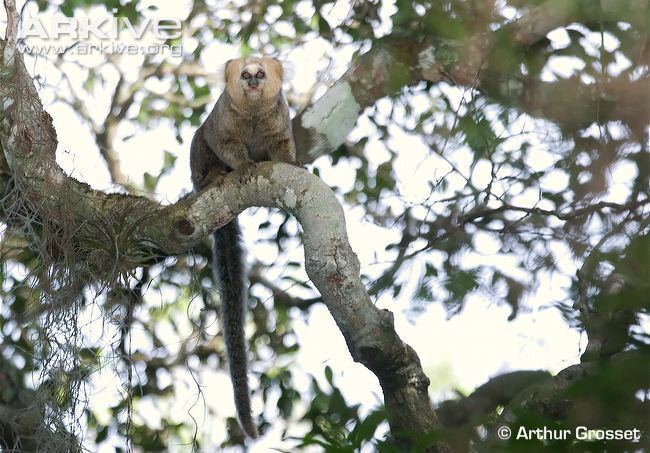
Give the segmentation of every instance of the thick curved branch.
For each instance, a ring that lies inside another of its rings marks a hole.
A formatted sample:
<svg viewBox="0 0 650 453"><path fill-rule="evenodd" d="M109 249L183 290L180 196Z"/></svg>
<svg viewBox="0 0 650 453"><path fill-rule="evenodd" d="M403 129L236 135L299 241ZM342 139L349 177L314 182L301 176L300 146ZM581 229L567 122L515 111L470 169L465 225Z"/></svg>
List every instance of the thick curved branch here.
<svg viewBox="0 0 650 453"><path fill-rule="evenodd" d="M393 432L427 432L438 426L427 392L429 381L414 350L402 341L395 332L392 312L377 309L372 303L361 281L358 259L349 245L343 211L333 192L317 177L301 169L286 164L262 163L257 165L254 173L244 174L237 172L228 176L230 183L236 177L236 183L210 187L187 202L185 231L190 235L198 233L202 236L249 206L279 207L293 214L302 225L307 273L321 295L343 335L353 358L373 371L378 378L383 391ZM225 209L214 209L226 205Z"/></svg>
<svg viewBox="0 0 650 453"><path fill-rule="evenodd" d="M348 241L343 210L331 189L307 170L287 164L266 162L257 164L252 170L232 172L218 185L212 184L194 196L167 207L161 207L144 198L125 195L107 195L66 176L55 161L56 136L51 119L43 110L32 82L19 57L11 79L0 85L0 102L2 117L0 125L0 143L17 185L28 198L32 207L41 218L61 217L74 220L78 226L75 240L97 246L96 229L88 228L98 218L110 224L116 238L129 233L128 252L137 255L153 247L163 254L183 253L217 228L225 224L245 209L254 206L278 207L292 213L303 226L307 273L321 294L344 337L352 356L375 373L383 390L393 432L427 432L439 426L427 392L429 382L413 349L402 341L395 331L392 314L373 305L360 279L359 262ZM128 251L121 249L113 259L125 261ZM98 262L94 271L98 273L111 264ZM445 447L431 447L431 451L442 451Z"/></svg>

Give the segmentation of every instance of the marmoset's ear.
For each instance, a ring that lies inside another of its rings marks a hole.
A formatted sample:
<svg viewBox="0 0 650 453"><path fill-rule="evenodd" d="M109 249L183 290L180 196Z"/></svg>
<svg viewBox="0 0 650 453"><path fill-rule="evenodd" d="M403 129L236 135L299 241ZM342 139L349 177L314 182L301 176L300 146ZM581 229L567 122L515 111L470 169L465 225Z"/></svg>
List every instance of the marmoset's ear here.
<svg viewBox="0 0 650 453"><path fill-rule="evenodd" d="M263 57L262 59L265 65L273 69L278 77L284 82L289 81L293 78L294 74L294 65L290 62L286 61L273 57Z"/></svg>
<svg viewBox="0 0 650 453"><path fill-rule="evenodd" d="M226 61L224 65L218 70L218 74L222 79L223 83L227 84L231 81L236 80L239 76L239 72L238 68L239 66L237 63L241 61L241 59L231 59Z"/></svg>
<svg viewBox="0 0 650 453"><path fill-rule="evenodd" d="M269 71L275 79L281 81L284 79L284 70L282 62L276 58L270 57L262 57L261 60L268 73Z"/></svg>

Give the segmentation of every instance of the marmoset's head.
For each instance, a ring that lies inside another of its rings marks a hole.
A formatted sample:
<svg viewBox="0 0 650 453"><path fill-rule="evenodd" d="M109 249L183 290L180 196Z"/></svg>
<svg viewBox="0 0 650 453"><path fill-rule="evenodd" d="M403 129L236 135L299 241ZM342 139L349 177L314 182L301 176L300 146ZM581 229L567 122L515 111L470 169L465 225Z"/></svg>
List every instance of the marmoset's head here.
<svg viewBox="0 0 650 453"><path fill-rule="evenodd" d="M282 64L279 60L269 57L249 57L230 60L226 63L225 70L225 74L226 90L236 104L252 104L259 101L269 100L275 98L279 93L281 89L284 72Z"/></svg>

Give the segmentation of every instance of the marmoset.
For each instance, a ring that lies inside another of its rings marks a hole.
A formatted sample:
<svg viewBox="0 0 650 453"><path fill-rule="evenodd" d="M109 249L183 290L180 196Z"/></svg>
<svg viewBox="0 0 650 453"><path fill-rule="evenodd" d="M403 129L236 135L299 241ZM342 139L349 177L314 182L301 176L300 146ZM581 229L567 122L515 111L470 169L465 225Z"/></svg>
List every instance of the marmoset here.
<svg viewBox="0 0 650 453"><path fill-rule="evenodd" d="M278 59L267 57L247 57L228 61L224 67L225 89L208 117L195 133L190 147L190 165L192 182L196 192L206 186L215 177L257 162L269 160L295 163L296 156L287 103L281 90L285 69ZM243 429L247 435L253 438L257 436L257 428L252 418L247 377L247 351L244 330L244 308L247 296L246 275L244 260L244 249L241 241L239 223L235 219L214 232L213 266L216 280L221 294L222 322L237 413Z"/></svg>

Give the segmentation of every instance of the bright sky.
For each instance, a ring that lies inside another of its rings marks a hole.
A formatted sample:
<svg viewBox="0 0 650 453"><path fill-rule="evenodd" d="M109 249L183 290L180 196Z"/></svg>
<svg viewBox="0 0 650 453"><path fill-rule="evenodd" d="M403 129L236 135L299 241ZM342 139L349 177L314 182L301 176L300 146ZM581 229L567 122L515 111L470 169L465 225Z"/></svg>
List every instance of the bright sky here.
<svg viewBox="0 0 650 453"><path fill-rule="evenodd" d="M434 401L446 399L454 388L468 392L495 375L515 369L545 369L556 372L578 361L583 344L580 333L569 328L558 311L550 306L566 297L569 279L558 274L541 276L535 293L526 299L529 310L509 323L510 308L482 294L473 295L459 315L449 319L440 304L429 305L421 316L409 319L404 312L410 307L405 290L397 301L385 296L376 301L378 307L395 312L396 328L401 337L415 348L432 382L430 391ZM342 337L325 307L321 305L313 308L306 320L297 318L294 325L301 348L296 361L303 373L297 376L302 390L308 389L308 376L315 376L324 387L323 367L327 364L333 369L336 381L349 403L362 403L365 411L375 408L382 394L374 375L351 359ZM68 90L62 76L42 59L28 60L28 67L45 83L41 91L47 111L52 115L59 139L58 161L67 172L99 189L111 188L109 177L89 132L69 106L55 100L56 94ZM157 175L163 163L163 150L178 156L175 170L165 178L158 195L161 200L172 202L190 189L188 151L193 129L186 126L182 132L183 144L178 144L169 123L163 122L155 129L143 130L126 125L119 130L117 147L124 170L138 183L145 171ZM418 137L392 127L391 147L410 151L400 154L396 167L403 199L416 203L427 199L430 190L425 182L448 172L448 164L432 156ZM234 413L228 377L223 373L206 370L199 375L204 387L202 397L191 377L184 375L167 377L176 384L177 400L169 409L181 419L188 420L188 410L197 418L200 430L207 429L215 442L223 440L224 434L202 426L204 402L230 414ZM388 257L382 251L385 244L399 236L399 232L380 228L363 220L363 209L345 205L350 240L362 263L362 271L370 276L380 274ZM289 83L298 92L306 92L317 80L317 70L324 68L326 54L332 50L327 42L317 39L285 55L295 68L294 79ZM354 183L354 169L344 162L332 168L326 158L316 162L325 183L345 188ZM256 225L266 217L266 210L252 210L242 216L249 252L262 260L272 260L269 251L255 245ZM119 390L109 367L97 375L90 402L101 408ZM206 68L215 70L228 59L238 55L238 47L214 43L205 50L202 61ZM367 154L372 161L381 162L387 158L386 145L373 137L373 128L363 116L351 137L371 135ZM477 237L481 254L467 255L467 268L481 263L494 263L495 244L487 237ZM612 172L613 190L608 196L615 200L625 194L633 169L623 166ZM87 100L100 121L108 109L108 89L98 85L94 89L95 99ZM281 431L276 429L252 446L251 452L265 452L272 448L288 448L280 441ZM67 64L62 67L76 92L80 93L90 74ZM156 2L158 16L183 17L183 2ZM570 253L558 246L555 254L560 269L569 275L576 271ZM529 164L533 167L546 168L549 156L541 137ZM128 57L121 62L127 78L134 79L139 71L140 57ZM331 23L340 22L350 9L346 2L335 2L330 11ZM333 75L338 76L346 69L353 48L336 55ZM458 148L451 158L462 169L470 168L469 151ZM544 184L561 188L566 184L565 175L555 172L547 175ZM502 257L499 265L508 275L520 276L512 257ZM482 187L489 181L489 168L477 167L473 182ZM423 263L414 259L407 284L414 287ZM568 75L575 67L575 60L557 62L558 71ZM420 109L430 109L435 101L421 94L415 106ZM389 0L382 7L382 16L389 31L386 19L395 8ZM102 58L87 57L82 61L93 68L102 62ZM450 177L450 191L463 186L464 180ZM520 205L529 205L537 200L522 192ZM388 112L390 101L383 100L376 105L379 112ZM308 4L303 3L296 9L299 14L310 15ZM116 74L103 71L109 85L115 84ZM152 90L163 92L168 88L164 83L151 85ZM102 6L90 9L90 15L106 14ZM214 103L223 87L215 86L212 90ZM448 88L461 102L462 90ZM298 247L290 255L302 259L302 250ZM254 412L259 414L261 399L254 400ZM86 313L89 325L99 312ZM522 118L523 125L531 130L531 119ZM515 148L518 142L514 139L503 144ZM550 36L562 42L562 32ZM36 14L36 8L29 7L26 14ZM144 341L136 332L133 342ZM188 39L186 52L195 45ZM161 293L157 303L168 298ZM158 296L149 294L154 305ZM189 321L178 320L189 329Z"/></svg>

